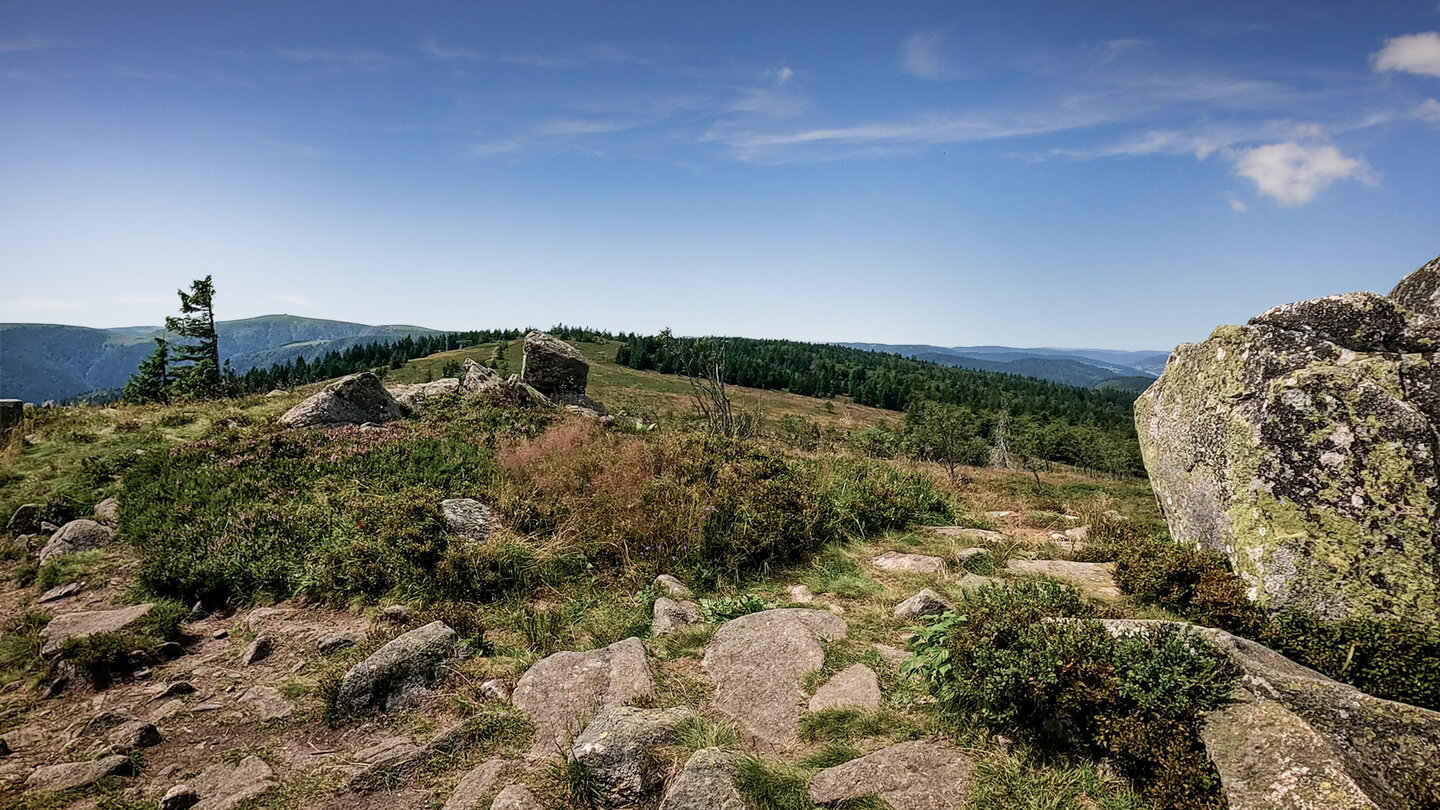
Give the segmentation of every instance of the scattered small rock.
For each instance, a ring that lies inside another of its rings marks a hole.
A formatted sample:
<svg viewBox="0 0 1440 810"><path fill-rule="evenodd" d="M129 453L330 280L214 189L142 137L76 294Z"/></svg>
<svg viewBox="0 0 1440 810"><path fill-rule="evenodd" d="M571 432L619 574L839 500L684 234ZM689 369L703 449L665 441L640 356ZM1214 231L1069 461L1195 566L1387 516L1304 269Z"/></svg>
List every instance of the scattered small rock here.
<svg viewBox="0 0 1440 810"><path fill-rule="evenodd" d="M857 663L839 672L817 690L808 705L809 712L815 712L837 708L857 708L869 711L873 711L879 707L882 698L877 676L867 665Z"/></svg>
<svg viewBox="0 0 1440 810"><path fill-rule="evenodd" d="M483 696L498 702L509 703L511 696L511 691L507 683L501 679L489 679L482 683L478 691Z"/></svg>
<svg viewBox="0 0 1440 810"><path fill-rule="evenodd" d="M665 597L659 597L654 604L651 634L657 637L667 635L683 627L699 623L704 619L698 604L689 600L678 601Z"/></svg>
<svg viewBox="0 0 1440 810"><path fill-rule="evenodd" d="M223 628L217 630L212 633L212 638L219 640L227 638L229 635L229 631Z"/></svg>
<svg viewBox="0 0 1440 810"><path fill-rule="evenodd" d="M159 810L187 810L196 804L200 798L198 794L187 785L181 784L173 787L165 794L160 803Z"/></svg>
<svg viewBox="0 0 1440 810"><path fill-rule="evenodd" d="M107 736L108 742L120 750L127 750L154 746L159 744L162 740L160 733L152 723L136 719L124 722L114 728Z"/></svg>
<svg viewBox="0 0 1440 810"><path fill-rule="evenodd" d="M396 625L405 625L413 622L413 613L407 606L398 604L393 604L383 608L379 614L379 620Z"/></svg>
<svg viewBox="0 0 1440 810"><path fill-rule="evenodd" d="M279 625L292 617L296 611L292 608L258 607L250 611L246 618L246 626L250 632L257 634L269 627Z"/></svg>
<svg viewBox="0 0 1440 810"><path fill-rule="evenodd" d="M871 560L873 566L882 570L912 573L938 573L944 570L944 561L938 557L889 551Z"/></svg>
<svg viewBox="0 0 1440 810"><path fill-rule="evenodd" d="M790 585L787 589L787 595L791 603L810 603L815 599L815 595L808 587L803 584Z"/></svg>
<svg viewBox="0 0 1440 810"><path fill-rule="evenodd" d="M240 662L243 666L248 666L266 658L273 651L274 641L269 635L261 635L256 637L241 655Z"/></svg>
<svg viewBox="0 0 1440 810"><path fill-rule="evenodd" d="M975 528L952 526L944 526L942 527L930 527L931 532L945 538L956 539L965 539L975 541L993 542L1003 540L1005 536L1000 532Z"/></svg>
<svg viewBox="0 0 1440 810"><path fill-rule="evenodd" d="M237 701L242 706L254 713L263 722L287 718L294 712L294 705L276 689L270 686L256 685L247 690Z"/></svg>
<svg viewBox="0 0 1440 810"><path fill-rule="evenodd" d="M113 527L118 523L118 510L119 508L117 499L111 497L103 500L96 504L93 511L94 518L98 521Z"/></svg>
<svg viewBox="0 0 1440 810"><path fill-rule="evenodd" d="M937 615L953 609L952 605L933 590L926 588L898 604L894 610L894 617L905 619L912 619L924 616Z"/></svg>
<svg viewBox="0 0 1440 810"><path fill-rule="evenodd" d="M875 648L884 660L893 667L899 668L908 656L907 652L890 645L876 643Z"/></svg>
<svg viewBox="0 0 1440 810"><path fill-rule="evenodd" d="M679 580L673 576L668 574L661 574L655 580L655 585L669 593L672 597L681 598L689 598L692 594L691 590Z"/></svg>
<svg viewBox="0 0 1440 810"><path fill-rule="evenodd" d="M179 642L171 641L165 641L155 647L154 654L159 660L171 660L184 655L184 648Z"/></svg>
<svg viewBox="0 0 1440 810"><path fill-rule="evenodd" d="M997 510L995 511L989 511L985 513L987 517L994 519L1004 519L1015 516L1019 513L1008 510Z"/></svg>

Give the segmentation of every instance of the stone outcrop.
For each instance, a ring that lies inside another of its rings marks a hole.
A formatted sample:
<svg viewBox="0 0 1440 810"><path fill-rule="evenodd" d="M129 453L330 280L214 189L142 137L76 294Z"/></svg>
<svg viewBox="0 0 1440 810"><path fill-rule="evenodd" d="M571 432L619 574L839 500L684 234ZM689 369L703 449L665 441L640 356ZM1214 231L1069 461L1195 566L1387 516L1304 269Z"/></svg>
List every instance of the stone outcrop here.
<svg viewBox="0 0 1440 810"><path fill-rule="evenodd" d="M38 562L43 566L64 555L98 549L107 545L114 540L114 532L110 527L96 521L84 519L67 522L53 535L39 553Z"/></svg>
<svg viewBox="0 0 1440 810"><path fill-rule="evenodd" d="M673 742L678 725L691 714L685 707L662 709L645 709L628 706L612 706L597 715L574 741L571 750L572 759L586 768L603 795L605 806L624 807L636 804L664 781L667 764L656 755L660 748Z"/></svg>
<svg viewBox="0 0 1440 810"><path fill-rule="evenodd" d="M736 785L737 761L734 755L716 748L706 748L693 753L679 772L671 781L660 804L660 810L744 810L747 806Z"/></svg>
<svg viewBox="0 0 1440 810"><path fill-rule="evenodd" d="M872 712L879 708L882 697L876 673L866 665L857 663L837 673L815 692L808 705L809 712L817 712L829 709L854 708Z"/></svg>
<svg viewBox="0 0 1440 810"><path fill-rule="evenodd" d="M811 800L820 805L876 795L895 810L959 810L965 805L974 773L974 765L967 755L945 742L911 741L896 744L867 755L816 773L809 790Z"/></svg>
<svg viewBox="0 0 1440 810"><path fill-rule="evenodd" d="M1333 619L1351 616L1403 617L1435 627L1440 625L1440 480L1437 474L1437 429L1440 419L1440 262L1437 258L1401 282L1389 296L1353 293L1280 306L1240 326L1221 326L1204 343L1180 345L1171 356L1164 374L1136 401L1136 422L1146 466L1174 538L1227 554L1256 601L1273 609L1296 606Z"/></svg>
<svg viewBox="0 0 1440 810"><path fill-rule="evenodd" d="M803 695L799 685L803 675L824 665L823 639L842 639L848 631L846 621L827 612L803 608L788 608L763 611L742 616L721 626L709 642L702 665L717 686L710 707L737 722L746 741L760 748L776 749L794 742Z"/></svg>
<svg viewBox="0 0 1440 810"><path fill-rule="evenodd" d="M444 378L429 382L395 386L387 389L395 401L410 413L417 414L422 413L431 401L440 398L457 396L461 391L461 380L454 378Z"/></svg>
<svg viewBox="0 0 1440 810"><path fill-rule="evenodd" d="M392 640L352 668L344 675L336 696L336 705L342 712L357 715L376 708L391 711L418 705L440 678L447 663L452 658L458 635L444 622L436 621L410 631Z"/></svg>
<svg viewBox="0 0 1440 810"><path fill-rule="evenodd" d="M42 646L41 654L47 656L58 654L67 641L82 639L100 633L119 631L146 616L154 606L152 602L113 610L73 612L59 615L50 621L41 631Z"/></svg>
<svg viewBox="0 0 1440 810"><path fill-rule="evenodd" d="M518 681L511 697L512 704L528 716L534 726L535 736L531 751L535 755L552 755L559 749L565 748L591 718L608 709L636 701L654 699L655 689L643 646L638 638L631 637L601 649L584 652L560 652L547 657L533 665Z"/></svg>
<svg viewBox="0 0 1440 810"><path fill-rule="evenodd" d="M501 379L497 372L490 368L482 365L472 359L467 359L464 363L462 375L459 381L459 390L465 394L477 394L500 383Z"/></svg>
<svg viewBox="0 0 1440 810"><path fill-rule="evenodd" d="M1422 802L1408 806L1404 797L1420 795L1434 805L1440 801L1440 712L1376 698L1300 665L1255 642L1218 630L1172 622L1137 620L1110 620L1103 622L1112 633L1129 633L1159 626L1187 627L1230 659L1242 674L1233 695L1234 703L1206 717L1200 736L1220 776L1230 810L1260 810L1264 808L1382 808L1427 805Z"/></svg>
<svg viewBox="0 0 1440 810"><path fill-rule="evenodd" d="M406 411L383 386L376 374L365 372L344 377L328 385L322 390L296 405L279 418L280 424L290 427L325 427L389 422L403 417Z"/></svg>
<svg viewBox="0 0 1440 810"><path fill-rule="evenodd" d="M580 404L576 398L583 399L588 381L589 366L579 351L549 334L531 330L524 338L524 354L521 375L523 381L551 399L566 404Z"/></svg>

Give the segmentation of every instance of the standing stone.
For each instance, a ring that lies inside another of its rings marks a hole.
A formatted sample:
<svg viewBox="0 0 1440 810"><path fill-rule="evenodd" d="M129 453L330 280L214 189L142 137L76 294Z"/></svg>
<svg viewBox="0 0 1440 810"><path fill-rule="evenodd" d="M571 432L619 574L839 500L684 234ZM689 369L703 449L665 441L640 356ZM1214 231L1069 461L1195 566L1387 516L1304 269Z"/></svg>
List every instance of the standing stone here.
<svg viewBox="0 0 1440 810"><path fill-rule="evenodd" d="M597 715L574 741L571 752L574 761L584 766L596 782L608 806L621 807L635 804L663 781L666 768L655 752L673 741L678 726L691 713L688 708L648 709L626 706L612 706Z"/></svg>
<svg viewBox="0 0 1440 810"><path fill-rule="evenodd" d="M692 754L681 770L672 780L660 804L660 810L745 810L746 804L736 785L737 764L735 755L716 748L705 748Z"/></svg>
<svg viewBox="0 0 1440 810"><path fill-rule="evenodd" d="M56 532L39 553L39 564L43 566L64 555L93 550L106 546L114 540L114 532L110 527L92 520L82 519L68 522Z"/></svg>
<svg viewBox="0 0 1440 810"><path fill-rule="evenodd" d="M474 499L465 498L444 500L439 503L447 532L484 543L492 530L495 522L493 512L483 503Z"/></svg>
<svg viewBox="0 0 1440 810"><path fill-rule="evenodd" d="M739 617L721 626L710 640L702 665L717 685L711 708L735 720L749 743L761 748L778 749L795 740L803 694L799 686L803 675L824 665L823 639L842 639L847 633L846 621L827 612L802 608L790 608L763 611Z"/></svg>
<svg viewBox="0 0 1440 810"><path fill-rule="evenodd" d="M651 634L657 637L667 635L684 627L700 623L703 619L702 613L698 604L688 600L677 601L666 597L659 597L654 604Z"/></svg>
<svg viewBox="0 0 1440 810"><path fill-rule="evenodd" d="M1175 540L1223 552L1249 586L1252 599L1273 610L1294 606L1332 619L1353 616L1398 617L1440 628L1440 482L1437 478L1437 428L1440 424L1440 307L1433 295L1440 267L1440 258L1400 282L1390 297L1355 293L1279 306L1253 319L1245 326L1221 326L1204 343L1179 345L1162 375L1135 403L1136 423L1146 466Z"/></svg>
<svg viewBox="0 0 1440 810"><path fill-rule="evenodd" d="M564 403L570 403L584 396L587 384L589 367L580 352L569 345L546 333L531 331L524 337L524 355L521 374L522 381L552 399Z"/></svg>
<svg viewBox="0 0 1440 810"><path fill-rule="evenodd" d="M538 755L553 755L557 749L564 749L582 729L586 721L607 709L635 701L655 698L655 689L643 646L638 638L631 637L601 649L584 652L558 652L534 664L519 680L512 694L512 705L527 715L534 726L535 736L530 753Z"/></svg>
<svg viewBox="0 0 1440 810"><path fill-rule="evenodd" d="M809 790L811 800L819 805L876 795L895 810L959 810L965 805L974 773L974 764L967 755L945 742L912 741L896 744L859 758L816 773Z"/></svg>
<svg viewBox="0 0 1440 810"><path fill-rule="evenodd" d="M441 621L436 621L410 631L390 641L370 656L350 669L342 679L336 698L336 706L345 713L357 715L373 709L392 711L417 705L440 679L445 663L452 658L454 647L458 637L455 631Z"/></svg>
<svg viewBox="0 0 1440 810"><path fill-rule="evenodd" d="M404 409L383 386L376 374L365 372L343 377L295 406L280 417L280 424L290 427L327 427L351 424L384 423L404 417Z"/></svg>
<svg viewBox="0 0 1440 810"><path fill-rule="evenodd" d="M154 606L152 602L113 610L99 611L84 611L61 614L50 621L41 631L41 654L47 656L58 654L66 642L72 639L82 639L99 633L119 631L144 617Z"/></svg>
<svg viewBox="0 0 1440 810"><path fill-rule="evenodd" d="M809 712L817 712L829 709L854 708L869 711L878 710L882 697L877 676L867 665L857 663L839 672L817 690L808 705Z"/></svg>

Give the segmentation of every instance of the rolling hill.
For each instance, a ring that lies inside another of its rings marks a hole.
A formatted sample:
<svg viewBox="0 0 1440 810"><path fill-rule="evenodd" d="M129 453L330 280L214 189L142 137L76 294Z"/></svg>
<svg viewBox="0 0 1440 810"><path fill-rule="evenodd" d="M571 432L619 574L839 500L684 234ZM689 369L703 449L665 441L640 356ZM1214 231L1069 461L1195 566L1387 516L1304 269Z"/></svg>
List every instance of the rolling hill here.
<svg viewBox="0 0 1440 810"><path fill-rule="evenodd" d="M918 344L841 343L845 347L898 354L945 365L1025 376L1082 387L1099 387L1123 390L1143 390L1148 383L1140 384L1141 379L1153 381L1162 371L1170 353L1159 351L1130 351L1087 349L1066 349L1046 347L1030 349L996 346L946 347Z"/></svg>
<svg viewBox="0 0 1440 810"><path fill-rule="evenodd" d="M152 338L167 335L162 327L125 327L105 329L49 324L0 324L0 397L36 402L67 399L92 391L119 388L153 349ZM310 358L362 342L396 340L408 335L434 334L435 330L405 325L373 325L282 315L268 315L216 323L222 354L238 372L303 356Z"/></svg>

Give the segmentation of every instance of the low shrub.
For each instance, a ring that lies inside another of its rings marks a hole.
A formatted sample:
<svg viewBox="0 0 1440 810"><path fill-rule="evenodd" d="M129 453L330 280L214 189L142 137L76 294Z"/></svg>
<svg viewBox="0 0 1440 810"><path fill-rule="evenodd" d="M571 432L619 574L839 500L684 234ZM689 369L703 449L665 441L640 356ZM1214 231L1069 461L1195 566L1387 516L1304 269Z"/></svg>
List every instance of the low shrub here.
<svg viewBox="0 0 1440 810"><path fill-rule="evenodd" d="M1153 604L1202 624L1223 628L1242 635L1251 635L1261 622L1261 614L1248 599L1244 582L1230 570L1225 556L1213 551L1175 543L1163 537L1129 538L1127 542L1116 545L1116 581L1121 590L1148 604Z"/></svg>
<svg viewBox="0 0 1440 810"><path fill-rule="evenodd" d="M955 609L919 632L909 666L945 709L970 716L993 728L1014 734L1041 749L1105 757L1158 808L1222 808L1218 779L1197 736L1202 715L1225 704L1235 675L1227 661L1207 645L1170 629L1114 638L1100 623L1072 618L1090 615L1078 593L1065 586L1041 582L1005 588L983 588L966 595Z"/></svg>
<svg viewBox="0 0 1440 810"><path fill-rule="evenodd" d="M703 599L699 602L703 616L707 622L718 623L728 621L746 615L771 609L775 606L752 594L745 594L737 596L717 599Z"/></svg>

